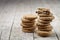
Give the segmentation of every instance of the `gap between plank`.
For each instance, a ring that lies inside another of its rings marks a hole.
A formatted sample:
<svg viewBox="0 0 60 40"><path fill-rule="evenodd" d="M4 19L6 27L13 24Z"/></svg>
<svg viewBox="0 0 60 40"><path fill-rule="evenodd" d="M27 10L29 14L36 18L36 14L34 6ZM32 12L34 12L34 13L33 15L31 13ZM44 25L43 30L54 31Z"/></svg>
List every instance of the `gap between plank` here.
<svg viewBox="0 0 60 40"><path fill-rule="evenodd" d="M58 40L59 40L59 38L56 32L55 31L54 29L54 31Z"/></svg>
<svg viewBox="0 0 60 40"><path fill-rule="evenodd" d="M0 34L0 40L1 40L2 31Z"/></svg>
<svg viewBox="0 0 60 40"><path fill-rule="evenodd" d="M9 40L10 40L10 38L13 26L15 17L15 15L11 26L9 37ZM16 13L15 14L16 16Z"/></svg>

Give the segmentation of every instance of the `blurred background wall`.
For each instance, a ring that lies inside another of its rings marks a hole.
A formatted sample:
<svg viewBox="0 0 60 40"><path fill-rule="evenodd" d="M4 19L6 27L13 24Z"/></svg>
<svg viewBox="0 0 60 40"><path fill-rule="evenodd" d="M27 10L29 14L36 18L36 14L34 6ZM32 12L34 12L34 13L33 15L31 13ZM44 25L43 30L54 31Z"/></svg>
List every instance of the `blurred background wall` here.
<svg viewBox="0 0 60 40"><path fill-rule="evenodd" d="M28 11L28 7L30 11L34 13L37 8L39 7L43 7L50 8L54 13L55 14L60 17L59 13L60 14L59 8L60 10L60 0L0 0L0 10L2 10L6 7L9 6L13 7L17 5L17 6L21 7L21 10L27 13L31 13Z"/></svg>

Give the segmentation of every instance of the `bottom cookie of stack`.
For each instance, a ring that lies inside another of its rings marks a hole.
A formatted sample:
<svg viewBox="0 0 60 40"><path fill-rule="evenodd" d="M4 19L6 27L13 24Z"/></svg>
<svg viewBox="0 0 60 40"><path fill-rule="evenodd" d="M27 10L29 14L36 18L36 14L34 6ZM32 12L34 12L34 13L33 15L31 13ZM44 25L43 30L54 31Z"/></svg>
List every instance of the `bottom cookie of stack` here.
<svg viewBox="0 0 60 40"><path fill-rule="evenodd" d="M52 31L44 31L36 30L36 32L39 36L46 37L51 35L52 33Z"/></svg>

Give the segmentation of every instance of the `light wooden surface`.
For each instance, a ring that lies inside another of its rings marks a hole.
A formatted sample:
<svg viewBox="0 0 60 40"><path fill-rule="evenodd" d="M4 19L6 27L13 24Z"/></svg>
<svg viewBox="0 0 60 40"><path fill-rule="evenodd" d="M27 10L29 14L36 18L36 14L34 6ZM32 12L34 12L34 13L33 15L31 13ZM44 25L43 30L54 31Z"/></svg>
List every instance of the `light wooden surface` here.
<svg viewBox="0 0 60 40"><path fill-rule="evenodd" d="M60 2L59 4L60 0L0 0L0 40L60 40L60 17L59 19L60 15ZM35 12L39 6L40 7L50 8L55 17L55 18L51 24L53 27L53 32L52 36L48 37L41 37L39 36L35 33L26 33L22 32L22 28L20 24L21 22L21 18L23 15L31 13L32 14L37 14Z"/></svg>

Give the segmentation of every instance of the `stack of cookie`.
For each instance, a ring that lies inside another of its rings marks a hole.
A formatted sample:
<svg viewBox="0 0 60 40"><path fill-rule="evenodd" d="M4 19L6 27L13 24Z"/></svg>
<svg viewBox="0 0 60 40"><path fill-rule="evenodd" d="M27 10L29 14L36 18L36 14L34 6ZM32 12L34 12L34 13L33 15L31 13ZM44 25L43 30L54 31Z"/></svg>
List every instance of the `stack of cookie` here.
<svg viewBox="0 0 60 40"><path fill-rule="evenodd" d="M38 21L36 24L38 26L38 30L35 32L39 33L37 34L44 37L47 36L48 36L52 34L52 25L51 27L50 23L54 18L53 14L51 13L49 9L45 8L38 8L38 11L35 12L39 15L37 16L39 16Z"/></svg>
<svg viewBox="0 0 60 40"><path fill-rule="evenodd" d="M28 32L29 33L34 32L35 28L35 19L38 17L32 14L28 14L24 16L23 16L21 25L22 27L22 31L24 32Z"/></svg>

